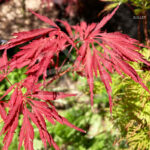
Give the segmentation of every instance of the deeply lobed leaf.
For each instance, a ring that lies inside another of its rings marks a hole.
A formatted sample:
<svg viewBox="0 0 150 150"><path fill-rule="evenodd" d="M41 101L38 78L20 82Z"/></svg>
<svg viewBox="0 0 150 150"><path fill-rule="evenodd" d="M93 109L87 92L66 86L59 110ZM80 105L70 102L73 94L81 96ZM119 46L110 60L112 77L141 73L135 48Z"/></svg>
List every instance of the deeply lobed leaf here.
<svg viewBox="0 0 150 150"><path fill-rule="evenodd" d="M20 150L21 147L24 140L24 146L26 150L33 150L34 129L33 128L31 124L31 121L36 125L39 130L40 136L42 140L45 147L46 149L47 145L47 142L51 145L57 150L59 150L57 144L53 141L52 136L48 133L45 121L45 118L53 124L51 125L55 125L55 121L57 121L62 124L64 124L81 132L85 132L85 131L73 125L66 119L58 114L55 108L51 102L48 100L55 100L59 98L63 98L71 96L75 96L75 94L67 94L59 92L57 93L58 92L41 91L39 88L42 86L38 86L41 84L35 84L32 79L32 77L28 77L27 79L11 86L1 98L2 99L4 99L7 94L12 91L13 91L13 93L8 103L9 112L6 114L4 105L2 102L0 106L1 109L0 114L2 117L5 123L0 133L0 135L5 134L4 140L3 141L4 145L3 150L7 150L9 146L12 141L15 131L18 125L18 120L20 115L23 114L23 121L21 127L19 138L19 143L18 150ZM23 93L22 88L26 88L26 92ZM30 86L27 85L30 83ZM32 87L33 82L34 86Z"/></svg>

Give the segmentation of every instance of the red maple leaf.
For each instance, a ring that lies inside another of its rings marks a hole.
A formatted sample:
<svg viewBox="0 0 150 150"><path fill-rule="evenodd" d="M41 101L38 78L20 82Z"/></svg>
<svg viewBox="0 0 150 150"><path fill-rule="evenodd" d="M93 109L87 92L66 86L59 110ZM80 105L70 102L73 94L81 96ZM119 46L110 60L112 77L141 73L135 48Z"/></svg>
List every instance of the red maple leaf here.
<svg viewBox="0 0 150 150"><path fill-rule="evenodd" d="M110 112L112 108L111 92L111 88L110 84L111 82L111 78L109 72L111 73L114 68L121 76L123 72L130 76L133 80L139 83L148 91L147 87L144 85L135 70L129 65L128 61L138 62L142 62L150 66L150 63L144 59L142 55L138 51L141 44L137 40L133 39L126 35L118 32L111 33L103 32L102 33L101 29L112 17L115 13L119 7L119 5L113 12L102 19L99 24L93 23L89 25L82 21L79 25L74 26L70 26L67 22L61 20L57 20L65 26L67 33L63 32L53 21L32 11L31 12L43 21L49 24L51 28L41 29L35 30L27 32L22 32L15 34L17 37L9 41L8 44L1 46L0 49L8 49L17 45L19 45L28 41L32 41L28 45L21 47L21 51L14 55L12 60L8 64L12 69L17 68L21 68L25 66L28 66L27 74L34 76L37 82L39 76L43 75L44 80L48 74L46 72L50 65L54 64L54 56L57 56L59 61L59 53L64 50L69 46L76 48L77 57L75 62L73 66L75 71L82 75L86 76L90 87L91 97L91 105L93 105L93 91L94 73L97 77L97 69L99 73L101 78L101 79L105 86L109 97L110 107ZM97 46L94 45L96 44L104 50L101 51L97 50ZM78 48L76 47L79 42L82 45ZM73 35L72 28L75 30ZM82 69L83 73L80 73Z"/></svg>
<svg viewBox="0 0 150 150"><path fill-rule="evenodd" d="M8 64L7 53L7 48L3 53L1 58L0 56L0 63L1 61L0 66L0 81L1 81L12 71L10 70L12 69L8 68Z"/></svg>
<svg viewBox="0 0 150 150"><path fill-rule="evenodd" d="M72 39L70 38L74 35L71 32L71 28L67 22L58 20L59 21L64 24L65 27L68 32L69 36L65 33L51 20L44 16L42 16L30 10L30 11L40 19L50 25L50 28L41 29L33 30L34 31L15 33L16 38L15 39L11 39L6 45L0 46L0 49L9 49L13 47L21 44L30 41L30 43L20 48L22 50L13 56L13 59L8 62L8 64L11 69L11 71L16 68L21 68L25 66L28 66L27 70L28 68L27 74L30 75L34 75L37 81L39 76L43 75L44 80L45 79L47 75L46 73L48 68L50 68L50 65L53 65L55 56L59 57L59 53L64 50L71 45L75 47L75 45Z"/></svg>
<svg viewBox="0 0 150 150"><path fill-rule="evenodd" d="M75 64L75 71L76 71L80 70L80 66L82 63L82 70L86 73L85 76L87 77L88 83L90 87L91 99L91 105L93 105L93 92L94 72L97 77L97 70L98 70L101 80L104 84L108 94L109 98L110 108L110 112L112 112L112 107L111 88L110 83L112 82L111 79L109 72L112 73L113 69L114 68L121 76L123 71L125 73L128 75L135 81L139 83L149 92L148 88L144 85L142 81L136 72L129 64L129 62L142 62L148 65L149 67L150 63L148 61L147 62L139 52L138 54L138 50L140 50L139 46L141 45L137 40L133 39L126 35L118 32L111 33L103 32L102 33L101 28L108 22L106 21L110 20L115 13L119 7L119 6L115 8L113 12L102 19L100 23L97 24L95 23L88 25L84 22L82 22L78 25L74 26L75 33L79 35L75 39L80 39L79 44L80 42L81 46L77 51L78 56L77 57ZM100 46L103 50L101 51L96 48Z"/></svg>
<svg viewBox="0 0 150 150"><path fill-rule="evenodd" d="M75 94L67 94L60 92L56 92L42 91L40 90L41 84L34 84L34 86L32 86L34 82L32 77L28 77L28 78L23 81L22 81L11 86L6 92L0 99L4 99L6 95L12 91L13 89L13 93L8 103L8 105L9 111L7 115L6 114L2 104L2 102L0 106L1 110L0 113L5 123L1 131L0 135L5 134L4 140L3 141L4 145L3 150L8 149L9 146L11 142L16 129L18 125L18 120L20 115L23 114L23 121L22 126L20 132L19 141L19 145L18 149L20 149L23 141L24 141L24 145L26 150L32 150L33 148L33 143L34 133L33 128L30 122L32 121L37 127L39 130L40 136L42 140L45 147L46 149L47 145L47 141L51 146L52 144L54 148L58 150L59 149L55 142L53 140L50 134L48 133L45 121L45 118L54 125L55 125L55 121L57 121L62 124L65 124L70 127L82 132L86 132L85 131L73 125L66 119L58 114L56 110L51 101L61 98L63 98L71 96L75 96Z"/></svg>

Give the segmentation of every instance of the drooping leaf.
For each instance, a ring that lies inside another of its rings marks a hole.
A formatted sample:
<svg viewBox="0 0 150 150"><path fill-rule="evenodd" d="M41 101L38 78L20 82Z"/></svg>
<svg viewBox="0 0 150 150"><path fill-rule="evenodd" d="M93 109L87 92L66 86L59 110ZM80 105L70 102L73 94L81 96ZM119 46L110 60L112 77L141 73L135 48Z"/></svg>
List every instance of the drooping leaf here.
<svg viewBox="0 0 150 150"><path fill-rule="evenodd" d="M111 78L109 74L109 73L113 73L113 70L118 71L116 72L122 76L123 76L123 72L129 76L136 82L140 84L149 92L148 88L144 85L142 81L136 72L131 66L128 62L140 62L144 63L149 66L150 62L144 59L142 55L138 52L140 50L140 46L143 46L136 40L131 38L127 35L117 32L112 33L102 32L101 29L112 17L115 13L119 7L118 5L113 11L111 14L109 14L100 21L100 23L96 24L87 25L85 22L81 22L80 25L73 26L75 33L79 35L77 36L76 34L76 39L80 39L79 43L81 44L80 48L77 51L77 58L75 62L75 69L73 70L77 71L80 70L80 66L82 65L82 71L85 72L90 89L91 97L91 103L93 106L93 86L94 78L93 74L94 72L97 77L97 71L98 69L101 80L104 84L107 92L108 94L110 106L110 111L112 110L112 106L111 89L110 82L111 84ZM101 47L102 49L103 50L98 50L97 47Z"/></svg>

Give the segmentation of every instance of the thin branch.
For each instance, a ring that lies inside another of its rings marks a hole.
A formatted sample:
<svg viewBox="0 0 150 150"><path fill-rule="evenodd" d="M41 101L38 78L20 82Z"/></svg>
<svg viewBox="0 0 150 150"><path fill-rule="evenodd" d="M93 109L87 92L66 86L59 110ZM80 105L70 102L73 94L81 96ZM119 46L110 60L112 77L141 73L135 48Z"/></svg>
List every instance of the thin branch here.
<svg viewBox="0 0 150 150"><path fill-rule="evenodd" d="M70 71L73 67L72 65L71 67L70 67L63 72L60 73L55 76L45 84L45 86L41 89L43 90L46 86L47 85L51 83L55 80L59 78L65 74L66 73Z"/></svg>
<svg viewBox="0 0 150 150"><path fill-rule="evenodd" d="M13 85L10 81L7 76L5 78L9 83L11 86Z"/></svg>
<svg viewBox="0 0 150 150"><path fill-rule="evenodd" d="M143 23L144 33L145 37L146 45L149 46L150 42L149 43L148 32L148 25L147 27L148 23L147 21L148 19L147 11L145 9L144 13L145 19L144 17Z"/></svg>

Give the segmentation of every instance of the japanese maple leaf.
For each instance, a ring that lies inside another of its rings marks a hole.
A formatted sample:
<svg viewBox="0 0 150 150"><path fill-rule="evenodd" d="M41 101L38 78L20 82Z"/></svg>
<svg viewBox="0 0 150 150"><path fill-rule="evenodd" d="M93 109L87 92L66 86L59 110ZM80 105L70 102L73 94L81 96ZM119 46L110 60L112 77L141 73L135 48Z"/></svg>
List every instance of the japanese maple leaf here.
<svg viewBox="0 0 150 150"><path fill-rule="evenodd" d="M111 92L111 88L110 84L111 82L111 78L109 72L112 73L115 69L121 76L123 72L130 76L133 80L139 83L148 91L149 91L142 81L139 77L135 70L129 65L129 61L136 62L143 62L149 66L150 63L144 59L142 55L138 51L142 45L137 40L133 39L128 36L118 32L110 33L100 31L102 27L110 20L117 10L119 5L113 12L102 19L100 23L93 23L88 25L84 22L82 22L78 25L72 27L66 22L61 20L57 20L64 25L67 33L63 32L53 21L32 11L31 12L43 21L49 24L50 28L43 29L39 29L27 32L22 32L15 34L17 37L11 40L5 45L1 46L0 49L4 49L6 50L13 47L30 41L30 43L20 48L21 49L18 53L14 55L12 60L7 63L11 69L17 68L21 68L28 65L28 71L26 72L30 77L30 75L34 76L35 81L38 81L38 77L43 75L44 80L47 76L46 72L49 67L54 64L54 58L56 55L59 61L59 53L66 49L69 46L76 48L77 57L75 62L73 66L75 67L74 70L87 77L88 83L90 87L91 97L91 105L93 105L93 91L94 73L97 77L98 72L101 79L104 84L108 94L109 98L110 108L110 112L112 108ZM99 45L103 49L101 50L96 49ZM78 48L76 47L79 42L82 45ZM73 35L72 28L75 30ZM83 71L83 73L79 72Z"/></svg>
<svg viewBox="0 0 150 150"><path fill-rule="evenodd" d="M34 75L38 81L39 76L43 75L44 80L45 79L47 75L47 69L51 67L50 66L54 64L54 56L59 57L59 55L59 53L66 49L70 45L74 46L75 45L72 39L71 40L72 34L71 27L64 21L59 21L64 24L68 33L68 35L64 32L51 20L44 16L42 16L32 11L31 12L43 21L49 24L50 26L49 28L41 29L25 32L15 33L16 38L10 40L6 45L0 46L0 49L9 49L17 45L19 45L27 42L29 41L31 42L27 45L21 47L19 52L13 56L13 57L8 63L8 64L11 69L12 70L16 68L21 68L25 66L27 66L28 71L27 72L28 75ZM58 57L58 62L59 60L59 58Z"/></svg>
<svg viewBox="0 0 150 150"><path fill-rule="evenodd" d="M57 120L60 124L65 124L70 127L82 132L86 132L85 131L73 125L66 119L58 114L55 108L52 103L52 101L61 98L63 98L71 96L75 96L75 94L67 94L60 92L56 92L42 91L40 90L41 84L39 83L35 84L34 79L33 77L28 77L28 78L23 81L22 81L11 86L10 87L6 92L0 99L0 100L5 99L5 96L12 91L13 91L13 95L12 93L10 100L8 102L9 111L7 115L6 116L5 109L0 105L1 110L0 114L4 120L4 125L0 133L0 135L5 134L5 136L3 140L4 145L3 150L7 150L9 146L12 141L13 136L18 125L19 116L23 113L23 121L22 126L20 132L19 141L19 145L18 149L20 149L22 145L22 144L24 140L24 145L26 150L33 150L33 145L34 131L32 126L30 122L32 121L37 127L39 130L40 136L45 147L46 149L47 145L47 142L51 145L57 150L59 149L55 142L53 141L52 136L48 133L46 125L45 118L54 125Z"/></svg>
<svg viewBox="0 0 150 150"><path fill-rule="evenodd" d="M75 30L75 34L79 34L75 38L79 40L79 43L81 43L81 47L77 50L77 58L75 62L75 71L81 70L80 69L82 64L82 70L87 78L88 83L90 87L91 99L91 105L93 105L93 90L94 74L97 76L98 71L101 79L101 80L104 84L109 97L110 108L110 112L112 112L112 107L111 88L110 83L112 82L111 79L109 72L112 73L114 69L118 72L118 74L122 75L122 71L123 72L128 75L135 81L139 83L149 92L148 88L144 85L142 81L136 72L129 64L129 62L142 62L148 65L149 67L150 63L146 61L140 53L137 51L141 49L138 47L142 45L138 41L134 39L133 39L126 35L118 32L111 33L103 32L102 33L101 28L107 23L108 19L109 21L115 13L119 7L119 6L115 8L113 12L102 19L99 24L93 23L89 25L88 26L85 22L81 22L80 25L73 26L74 30ZM99 45L102 49L103 50L98 50L97 48Z"/></svg>
<svg viewBox="0 0 150 150"><path fill-rule="evenodd" d="M0 115L3 120L5 120L5 119L7 115L5 110L7 106L8 107L7 103L3 101L1 101L0 104Z"/></svg>
<svg viewBox="0 0 150 150"><path fill-rule="evenodd" d="M11 72L9 68L8 70L8 63L7 54L7 50L5 50L2 55L2 57L0 57L0 81L1 81Z"/></svg>

